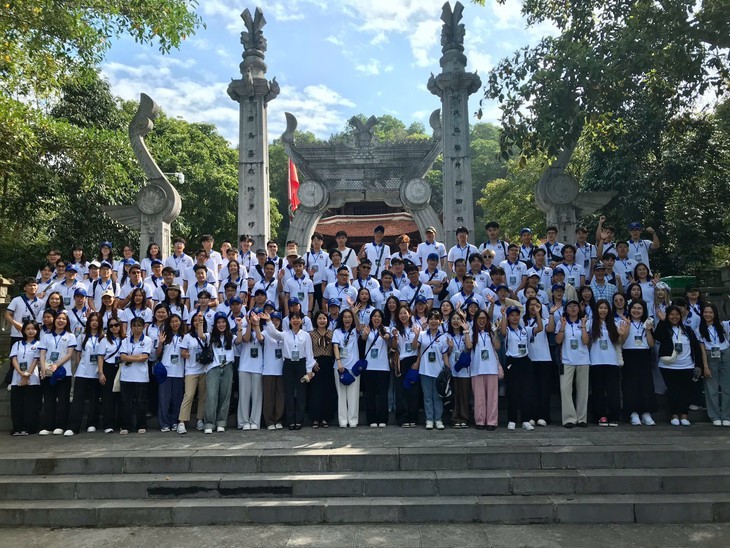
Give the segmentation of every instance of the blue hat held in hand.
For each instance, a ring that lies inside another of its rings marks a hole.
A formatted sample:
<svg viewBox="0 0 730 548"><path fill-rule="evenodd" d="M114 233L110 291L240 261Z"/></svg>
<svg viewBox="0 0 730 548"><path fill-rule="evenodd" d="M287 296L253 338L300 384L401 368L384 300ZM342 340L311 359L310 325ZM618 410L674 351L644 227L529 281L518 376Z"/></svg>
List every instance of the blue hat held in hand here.
<svg viewBox="0 0 730 548"><path fill-rule="evenodd" d="M153 374L158 384L162 384L166 381L167 377L167 371L164 365L159 361L154 364L153 370Z"/></svg>
<svg viewBox="0 0 730 548"><path fill-rule="evenodd" d="M409 389L419 381L420 376L418 370L413 369L409 369L405 375L402 382L405 389Z"/></svg>
<svg viewBox="0 0 730 548"><path fill-rule="evenodd" d="M67 375L66 367L60 365L53 373L50 379L50 385L54 385L58 382L65 379Z"/></svg>

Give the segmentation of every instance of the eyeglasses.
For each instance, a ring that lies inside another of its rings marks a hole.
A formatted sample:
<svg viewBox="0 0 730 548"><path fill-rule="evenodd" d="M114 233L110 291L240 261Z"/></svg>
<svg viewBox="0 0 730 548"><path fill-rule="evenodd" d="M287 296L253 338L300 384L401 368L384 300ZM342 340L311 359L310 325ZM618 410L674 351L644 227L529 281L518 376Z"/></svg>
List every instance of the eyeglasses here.
<svg viewBox="0 0 730 548"><path fill-rule="evenodd" d="M115 328L120 327L120 324L116 323L114 324L108 324L108 327L111 328Z"/></svg>
<svg viewBox="0 0 730 548"><path fill-rule="evenodd" d="M371 267L369 266L361 266L360 268L364 270L371 270Z"/></svg>

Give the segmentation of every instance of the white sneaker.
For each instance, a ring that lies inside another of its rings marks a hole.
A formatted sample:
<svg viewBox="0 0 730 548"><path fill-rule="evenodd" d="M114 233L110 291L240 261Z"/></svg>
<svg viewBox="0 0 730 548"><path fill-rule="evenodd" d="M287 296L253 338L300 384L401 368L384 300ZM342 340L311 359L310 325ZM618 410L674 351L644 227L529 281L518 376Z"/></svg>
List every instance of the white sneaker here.
<svg viewBox="0 0 730 548"><path fill-rule="evenodd" d="M74 431L69 429L69 430L64 431L63 435L66 437L70 437L74 435L75 434Z"/></svg>
<svg viewBox="0 0 730 548"><path fill-rule="evenodd" d="M276 423L275 426L276 429L282 429L283 427L284 426L280 423Z"/></svg>
<svg viewBox="0 0 730 548"><path fill-rule="evenodd" d="M127 429L123 429L121 430L120 431L120 435L128 435L128 433L129 433Z"/></svg>
<svg viewBox="0 0 730 548"><path fill-rule="evenodd" d="M442 430L445 428L443 422L441 421L436 421L435 426L437 430Z"/></svg>
<svg viewBox="0 0 730 548"><path fill-rule="evenodd" d="M204 422L201 420L197 420L196 428L199 432L200 431L204 430Z"/></svg>
<svg viewBox="0 0 730 548"><path fill-rule="evenodd" d="M378 426L380 428L386 428L386 423L379 423Z"/></svg>
<svg viewBox="0 0 730 548"><path fill-rule="evenodd" d="M114 432L115 431L111 428L106 428L104 431L105 434L109 434Z"/></svg>
<svg viewBox="0 0 730 548"><path fill-rule="evenodd" d="M530 421L529 419L529 423L533 426L535 426L536 422L535 424L535 420L531 419Z"/></svg>
<svg viewBox="0 0 730 548"><path fill-rule="evenodd" d="M57 428L52 431L53 435L62 435L64 434L64 430L60 428Z"/></svg>
<svg viewBox="0 0 730 548"><path fill-rule="evenodd" d="M175 432L176 430L177 432L178 423L173 423L171 427L171 431Z"/></svg>
<svg viewBox="0 0 730 548"><path fill-rule="evenodd" d="M250 424L250 430L258 430L259 428L260 427L256 424L252 424L254 423Z"/></svg>
<svg viewBox="0 0 730 548"><path fill-rule="evenodd" d="M87 429L87 433L94 433L96 432L96 428L93 426L89 426Z"/></svg>
<svg viewBox="0 0 730 548"><path fill-rule="evenodd" d="M355 428L359 425L356 423L352 423L348 425L350 426L348 427L353 428Z"/></svg>
<svg viewBox="0 0 730 548"><path fill-rule="evenodd" d="M225 427L219 426L216 428L216 432L220 433L225 432Z"/></svg>
<svg viewBox="0 0 730 548"><path fill-rule="evenodd" d="M166 432L170 432L172 430L168 427L163 427L162 429L161 427L161 432L166 433Z"/></svg>
<svg viewBox="0 0 730 548"><path fill-rule="evenodd" d="M507 430L515 430L516 426L516 423L514 422L508 422Z"/></svg>
<svg viewBox="0 0 730 548"><path fill-rule="evenodd" d="M529 422L523 422L522 425L523 429L524 429L527 431L532 431L534 430L534 426Z"/></svg>
<svg viewBox="0 0 730 548"><path fill-rule="evenodd" d="M181 435L186 434L187 432L185 425L182 421L178 425L177 429L177 433Z"/></svg>
<svg viewBox="0 0 730 548"><path fill-rule="evenodd" d="M369 426L372 428L377 428L378 426L378 424L376 423L371 423Z"/></svg>
<svg viewBox="0 0 730 548"><path fill-rule="evenodd" d="M723 420L722 423L723 426L726 427L730 427L730 420Z"/></svg>
<svg viewBox="0 0 730 548"><path fill-rule="evenodd" d="M276 426L274 425L270 425L266 428L269 430L275 430L276 428Z"/></svg>
<svg viewBox="0 0 730 548"><path fill-rule="evenodd" d="M51 434L51 431L44 429L42 430L40 430L39 433L40 436L46 436Z"/></svg>
<svg viewBox="0 0 730 548"><path fill-rule="evenodd" d="M650 413L647 412L642 414L641 418L642 424L646 425L647 426L654 426L655 422L652 417Z"/></svg>
<svg viewBox="0 0 730 548"><path fill-rule="evenodd" d="M635 426L640 424L641 426L642 422L637 412L632 412L630 416L630 423Z"/></svg>
<svg viewBox="0 0 730 548"><path fill-rule="evenodd" d="M722 420L718 419L713 421L712 422L713 426L720 427L722 426Z"/></svg>
<svg viewBox="0 0 730 548"><path fill-rule="evenodd" d="M680 424L683 426L690 426L691 424L691 422L687 419L680 419Z"/></svg>
<svg viewBox="0 0 730 548"><path fill-rule="evenodd" d="M206 428L205 430L204 428L204 434L212 434L213 432L214 431L210 428Z"/></svg>
<svg viewBox="0 0 730 548"><path fill-rule="evenodd" d="M244 423L242 427L242 430L251 430L251 425L248 423Z"/></svg>
<svg viewBox="0 0 730 548"><path fill-rule="evenodd" d="M429 430L433 429L434 425L433 421L428 421L427 419L425 428L428 430Z"/></svg>
<svg viewBox="0 0 730 548"><path fill-rule="evenodd" d="M679 418L675 418L677 417L671 419L670 424L674 426L680 426L680 422Z"/></svg>
<svg viewBox="0 0 730 548"><path fill-rule="evenodd" d="M546 421L543 419L538 419L537 424L537 425L542 427L546 427L547 425Z"/></svg>

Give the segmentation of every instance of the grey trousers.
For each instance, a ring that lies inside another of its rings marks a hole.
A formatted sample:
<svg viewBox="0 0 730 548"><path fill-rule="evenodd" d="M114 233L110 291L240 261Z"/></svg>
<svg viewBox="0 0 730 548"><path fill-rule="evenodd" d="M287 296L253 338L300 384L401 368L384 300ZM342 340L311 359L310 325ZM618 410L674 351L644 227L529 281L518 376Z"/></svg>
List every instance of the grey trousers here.
<svg viewBox="0 0 730 548"><path fill-rule="evenodd" d="M718 420L730 420L730 348L721 352L720 358L710 358L710 351L707 351L707 361L712 376L709 378L704 378L706 405L709 418L713 421Z"/></svg>
<svg viewBox="0 0 730 548"><path fill-rule="evenodd" d="M243 428L246 424L260 426L262 409L262 397L263 391L261 374L238 371L239 387L239 395L237 411L237 425L239 429Z"/></svg>
<svg viewBox="0 0 730 548"><path fill-rule="evenodd" d="M228 363L222 366L214 367L206 373L206 383L205 422L205 428L226 427L232 387L232 364Z"/></svg>
<svg viewBox="0 0 730 548"><path fill-rule="evenodd" d="M586 365L566 365L564 367L564 372L560 377L561 404L562 412L562 423L583 423L587 422L587 404L589 389L589 374L590 366ZM575 401L573 397L573 390L574 380L576 392Z"/></svg>

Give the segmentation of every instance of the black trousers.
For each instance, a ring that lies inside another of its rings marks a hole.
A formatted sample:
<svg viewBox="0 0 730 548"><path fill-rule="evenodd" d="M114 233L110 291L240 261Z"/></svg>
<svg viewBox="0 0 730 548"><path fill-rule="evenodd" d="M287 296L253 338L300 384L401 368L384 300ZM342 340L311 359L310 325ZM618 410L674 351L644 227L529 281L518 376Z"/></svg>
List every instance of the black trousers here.
<svg viewBox="0 0 730 548"><path fill-rule="evenodd" d="M693 369L670 369L659 367L667 387L667 395L670 413L673 415L686 415L693 397L694 385L695 384L692 380L694 373Z"/></svg>
<svg viewBox="0 0 730 548"><path fill-rule="evenodd" d="M612 365L591 365L589 369L593 415L596 421L600 418L606 416L609 422L618 422L620 413L620 367Z"/></svg>
<svg viewBox="0 0 730 548"><path fill-rule="evenodd" d="M556 369L552 361L541 362L537 361L532 361L532 370L534 385L535 403L533 407L533 420L544 419L549 425L550 421L551 396L552 388L555 382Z"/></svg>
<svg viewBox="0 0 730 548"><path fill-rule="evenodd" d="M99 423L99 412L100 384L97 378L88 378L76 377L74 381L74 398L71 407L69 420L67 428L77 433L80 431L84 412L85 403L88 398L89 401L89 411L87 421L87 427L92 426L98 429Z"/></svg>
<svg viewBox="0 0 730 548"><path fill-rule="evenodd" d="M320 368L309 384L309 413L312 420L320 422L325 421L330 422L333 418L337 400L337 395L334 383L334 357L321 356L316 358Z"/></svg>
<svg viewBox="0 0 730 548"><path fill-rule="evenodd" d="M396 378L395 390L396 392L396 418L399 425L406 423L416 423L418 416L418 409L420 401L420 383L416 383L407 390L403 385L403 380L407 372L416 361L417 356L412 356L400 359L400 366L401 376Z"/></svg>
<svg viewBox="0 0 730 548"><path fill-rule="evenodd" d="M148 413L152 416L156 416L158 411L158 394L159 386L153 373L154 364L156 363L156 360L151 360L148 362L149 376L149 381L143 394L143 398L146 399L146 408Z"/></svg>
<svg viewBox="0 0 730 548"><path fill-rule="evenodd" d="M146 429L146 411L143 398L143 393L147 383L141 382L131 382L123 381L120 383L123 406L122 428L129 430L135 429L135 424L137 429Z"/></svg>
<svg viewBox="0 0 730 548"><path fill-rule="evenodd" d="M390 371L373 371L367 370L361 374L364 385L367 424L380 423L388 424L388 393L390 382Z"/></svg>
<svg viewBox="0 0 730 548"><path fill-rule="evenodd" d="M622 379L623 405L624 411L629 414L635 412L640 414L647 412L651 413L657 410L653 373L653 361L651 349L644 349L640 350L623 350L624 365L621 372Z"/></svg>
<svg viewBox="0 0 730 548"><path fill-rule="evenodd" d="M285 358L283 366L283 378L285 393L285 414L288 425L297 424L302 424L304 418L306 403L306 392L304 383L301 382L301 378L306 374L306 360L302 359L297 361L292 361Z"/></svg>
<svg viewBox="0 0 730 548"><path fill-rule="evenodd" d="M121 410L121 394L113 392L113 387L118 368L115 364L103 362L103 371L106 378L106 384L101 387L102 414L104 429L112 428L116 430L119 429L122 423Z"/></svg>
<svg viewBox="0 0 730 548"><path fill-rule="evenodd" d="M65 429L68 421L70 393L72 381L72 377L68 376L64 379L59 381L52 385L49 378L43 379L41 383L43 399L43 410L42 429L51 431L58 428Z"/></svg>
<svg viewBox="0 0 730 548"><path fill-rule="evenodd" d="M506 356L505 378L507 401L507 407L508 421L517 423L521 416L521 422L529 421L533 416L534 399L533 365L529 357L518 357Z"/></svg>
<svg viewBox="0 0 730 548"><path fill-rule="evenodd" d="M10 397L11 409L12 432L26 432L29 434L35 434L38 430L38 424L41 407L41 388L39 385L29 386L12 386Z"/></svg>

